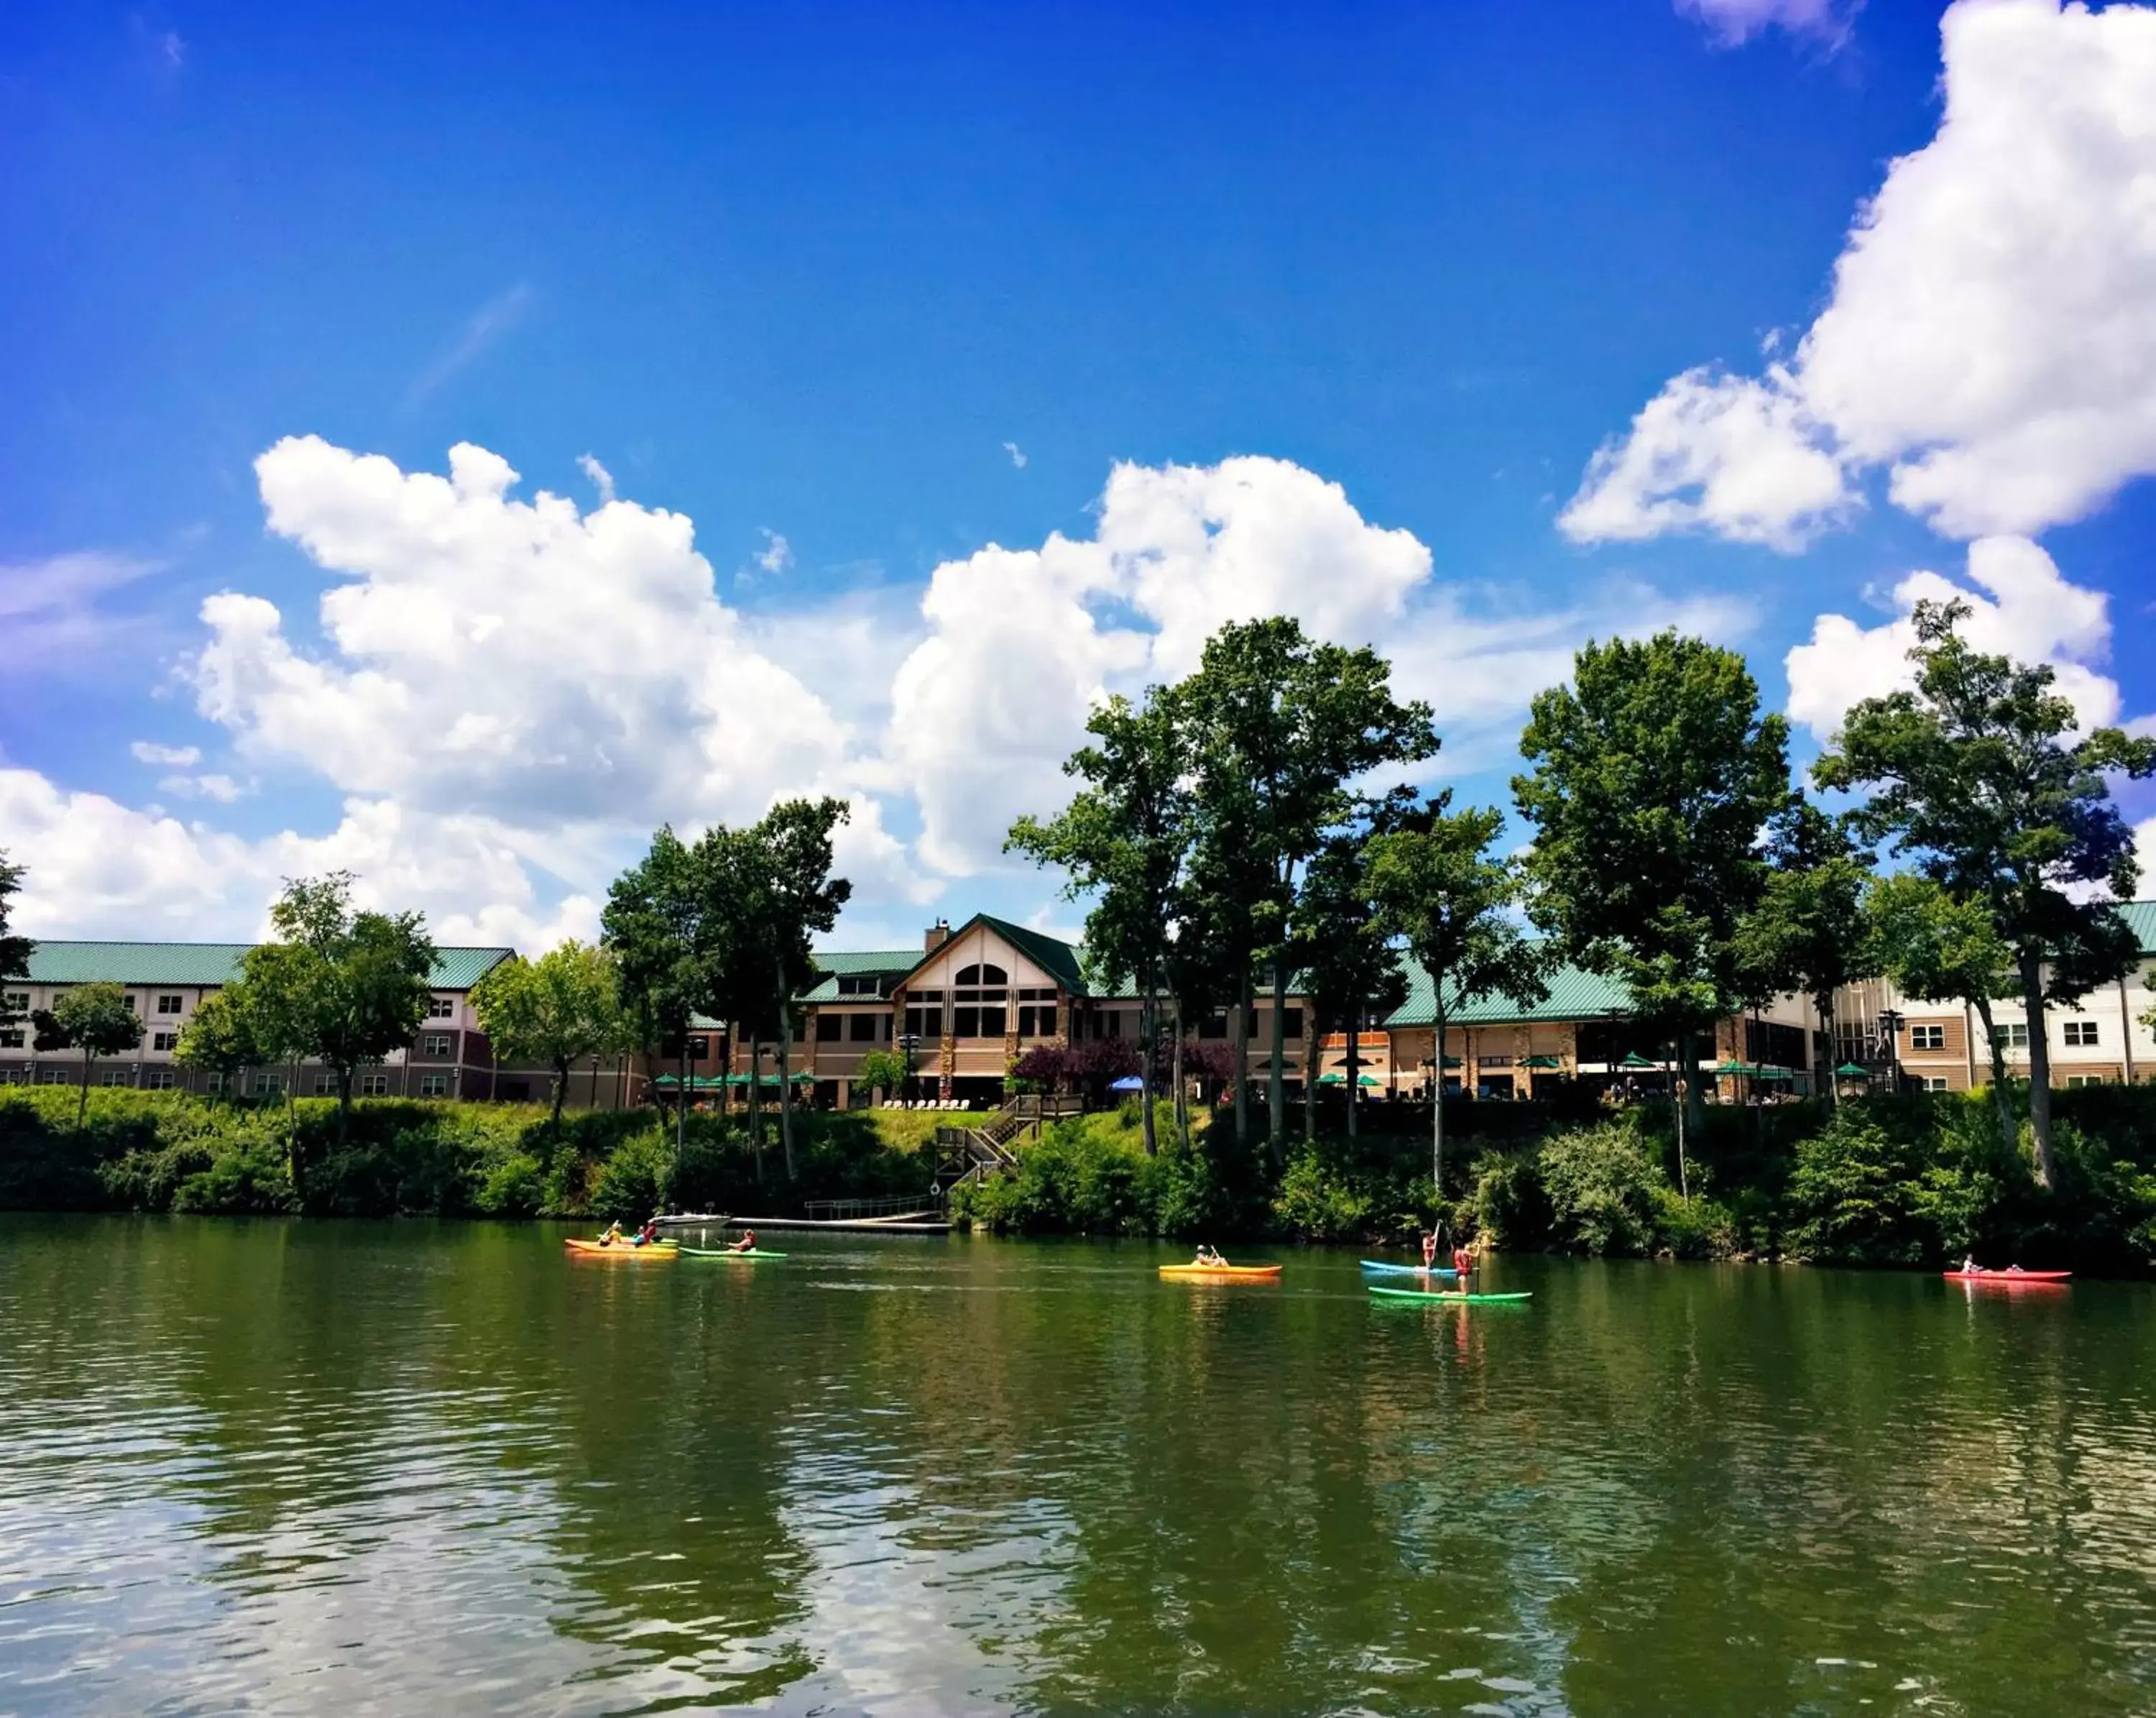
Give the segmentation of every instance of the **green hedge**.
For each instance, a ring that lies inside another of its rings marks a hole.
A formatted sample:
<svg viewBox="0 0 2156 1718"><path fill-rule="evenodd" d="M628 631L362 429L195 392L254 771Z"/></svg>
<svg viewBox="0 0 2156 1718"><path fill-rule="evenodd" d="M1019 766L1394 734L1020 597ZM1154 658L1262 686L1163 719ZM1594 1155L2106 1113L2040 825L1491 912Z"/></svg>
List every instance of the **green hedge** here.
<svg viewBox="0 0 2156 1718"><path fill-rule="evenodd" d="M569 1114L557 1131L543 1106L364 1100L354 1103L348 1138L340 1143L335 1103L306 1098L290 1106L212 1101L187 1094L93 1089L84 1127L75 1128L75 1092L42 1087L0 1091L0 1208L367 1216L642 1216L655 1208L785 1209L807 1199L924 1192L933 1170L917 1129L895 1126L878 1112L796 1116L796 1180L786 1182L773 1117L761 1167L739 1119L691 1114L679 1155L671 1120L647 1109Z"/></svg>

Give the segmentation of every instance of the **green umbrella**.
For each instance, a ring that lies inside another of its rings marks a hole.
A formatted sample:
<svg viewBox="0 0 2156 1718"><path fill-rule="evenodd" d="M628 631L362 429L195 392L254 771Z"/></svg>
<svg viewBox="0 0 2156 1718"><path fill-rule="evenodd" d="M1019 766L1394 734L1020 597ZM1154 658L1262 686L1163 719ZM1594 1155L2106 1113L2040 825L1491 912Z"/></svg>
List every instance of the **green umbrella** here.
<svg viewBox="0 0 2156 1718"><path fill-rule="evenodd" d="M1461 1058L1447 1054L1442 1059L1442 1066L1446 1068L1455 1068L1463 1066Z"/></svg>
<svg viewBox="0 0 2156 1718"><path fill-rule="evenodd" d="M1791 1070L1777 1067L1760 1067L1755 1070L1755 1077L1763 1081L1788 1083L1794 1078Z"/></svg>
<svg viewBox="0 0 2156 1718"><path fill-rule="evenodd" d="M1658 1065L1640 1056L1635 1051L1627 1053L1617 1066L1630 1069L1655 1069Z"/></svg>
<svg viewBox="0 0 2156 1718"><path fill-rule="evenodd" d="M1381 1086L1383 1083L1374 1076L1365 1073L1358 1076L1358 1083L1363 1086L1373 1088Z"/></svg>
<svg viewBox="0 0 2156 1718"><path fill-rule="evenodd" d="M1869 1079L1870 1075L1869 1070L1852 1062L1846 1062L1833 1070L1835 1075L1841 1078Z"/></svg>
<svg viewBox="0 0 2156 1718"><path fill-rule="evenodd" d="M1711 1071L1717 1075L1740 1076L1756 1075L1759 1071L1758 1067L1732 1058L1725 1059Z"/></svg>
<svg viewBox="0 0 2156 1718"><path fill-rule="evenodd" d="M1556 1070L1563 1066L1558 1057L1545 1055L1534 1055L1527 1058L1522 1065L1526 1068L1538 1070Z"/></svg>
<svg viewBox="0 0 2156 1718"><path fill-rule="evenodd" d="M1346 1081L1345 1074L1336 1071L1326 1072L1319 1077L1318 1083L1330 1085L1345 1084Z"/></svg>

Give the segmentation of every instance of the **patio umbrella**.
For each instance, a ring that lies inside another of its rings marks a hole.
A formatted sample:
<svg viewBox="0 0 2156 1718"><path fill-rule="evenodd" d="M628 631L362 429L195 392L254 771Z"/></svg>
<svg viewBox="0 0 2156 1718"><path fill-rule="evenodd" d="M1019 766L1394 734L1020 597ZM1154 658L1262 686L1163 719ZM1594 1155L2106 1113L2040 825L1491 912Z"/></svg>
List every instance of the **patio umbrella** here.
<svg viewBox="0 0 2156 1718"><path fill-rule="evenodd" d="M1727 1058L1711 1071L1717 1075L1742 1076L1757 1075L1760 1070L1755 1066L1732 1058Z"/></svg>
<svg viewBox="0 0 2156 1718"><path fill-rule="evenodd" d="M1526 1058L1522 1066L1532 1070L1557 1070L1563 1065L1558 1057L1545 1055L1535 1055Z"/></svg>
<svg viewBox="0 0 2156 1718"><path fill-rule="evenodd" d="M1626 1069L1650 1070L1658 1068L1660 1065L1643 1057L1635 1052L1629 1052L1617 1065Z"/></svg>
<svg viewBox="0 0 2156 1718"><path fill-rule="evenodd" d="M1382 1085L1383 1082L1373 1075L1365 1073L1358 1075L1358 1085L1373 1088Z"/></svg>
<svg viewBox="0 0 2156 1718"><path fill-rule="evenodd" d="M1442 1066L1446 1068L1456 1068L1463 1066L1461 1058L1455 1056L1446 1055L1442 1059Z"/></svg>
<svg viewBox="0 0 2156 1718"><path fill-rule="evenodd" d="M1144 1090L1144 1083L1139 1076L1126 1076L1111 1082L1108 1089L1113 1092L1139 1092Z"/></svg>
<svg viewBox="0 0 2156 1718"><path fill-rule="evenodd" d="M1833 1069L1838 1078L1868 1079L1871 1076L1869 1070L1852 1062L1846 1062Z"/></svg>
<svg viewBox="0 0 2156 1718"><path fill-rule="evenodd" d="M1319 1077L1318 1083L1324 1085L1338 1085L1346 1083L1346 1078L1343 1072L1337 1071L1325 1072Z"/></svg>
<svg viewBox="0 0 2156 1718"><path fill-rule="evenodd" d="M1781 1067L1762 1066L1754 1070L1754 1077L1763 1081L1787 1083L1792 1081L1794 1077L1791 1070Z"/></svg>

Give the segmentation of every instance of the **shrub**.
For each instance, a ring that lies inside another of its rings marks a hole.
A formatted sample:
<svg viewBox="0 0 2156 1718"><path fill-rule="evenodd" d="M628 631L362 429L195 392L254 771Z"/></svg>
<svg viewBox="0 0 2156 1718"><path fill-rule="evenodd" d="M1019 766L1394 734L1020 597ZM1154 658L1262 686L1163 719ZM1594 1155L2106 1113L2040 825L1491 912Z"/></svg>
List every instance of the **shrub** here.
<svg viewBox="0 0 2156 1718"><path fill-rule="evenodd" d="M1544 1144L1538 1164L1539 1176L1550 1206L1552 1239L1562 1248L1593 1254L1645 1254L1654 1248L1659 1208L1657 1195L1666 1185L1659 1165L1635 1130L1619 1122L1556 1135Z"/></svg>
<svg viewBox="0 0 2156 1718"><path fill-rule="evenodd" d="M1918 1168L1901 1141L1871 1112L1853 1105L1845 1108L1818 1134L1799 1144L1789 1184L1788 1204L1793 1242L1800 1254L1824 1262L1843 1263L1916 1263L1937 1246L1935 1232L1922 1221Z"/></svg>
<svg viewBox="0 0 2156 1718"><path fill-rule="evenodd" d="M1481 1160L1471 1194L1462 1203L1466 1216L1458 1226L1469 1232L1489 1236L1502 1247L1515 1250L1538 1249L1548 1243L1553 1220L1550 1203L1533 1155L1524 1151L1491 1152Z"/></svg>

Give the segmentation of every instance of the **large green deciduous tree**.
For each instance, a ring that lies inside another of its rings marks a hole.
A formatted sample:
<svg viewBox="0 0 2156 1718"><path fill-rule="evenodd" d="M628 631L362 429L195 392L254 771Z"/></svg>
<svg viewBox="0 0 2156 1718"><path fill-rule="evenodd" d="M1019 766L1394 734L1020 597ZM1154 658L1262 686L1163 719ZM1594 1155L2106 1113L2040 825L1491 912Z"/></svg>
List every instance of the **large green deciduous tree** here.
<svg viewBox="0 0 2156 1718"><path fill-rule="evenodd" d="M215 1074L229 1091L244 1069L276 1060L277 1052L263 1040L244 986L234 985L205 995L182 1031L174 1056L179 1067Z"/></svg>
<svg viewBox="0 0 2156 1718"><path fill-rule="evenodd" d="M619 990L638 1047L649 1063L661 1046L673 1045L679 1061L680 1085L676 1118L677 1157L685 1129L688 1029L701 996L711 989L711 973L724 967L725 926L712 923L706 908L709 891L702 886L690 849L668 826L656 831L646 855L613 881L602 918L603 942L615 959Z"/></svg>
<svg viewBox="0 0 2156 1718"><path fill-rule="evenodd" d="M1405 1001L1409 987L1395 949L1370 898L1363 870L1367 831L1357 828L1340 831L1307 862L1295 907L1287 964L1301 973L1313 1018L1306 1022L1305 1137L1315 1137L1317 1051L1322 1033L1337 1030L1346 1036L1345 1093L1347 1131L1353 1137L1359 1129L1362 1029L1370 1018L1387 1016Z"/></svg>
<svg viewBox="0 0 2156 1718"><path fill-rule="evenodd" d="M1866 890L1862 908L1869 950L1866 964L1887 978L1902 995L1927 1000L1959 1000L1974 1009L1984 1031L2002 1144L2011 1150L2017 1129L2007 1083L2004 1037L1994 1023L1993 1002L2014 995L2013 950L2000 936L1985 903L1957 898L1933 879L1914 872L1877 877Z"/></svg>
<svg viewBox="0 0 2156 1718"><path fill-rule="evenodd" d="M1199 670L1177 689L1193 749L1195 803L1192 901L1215 923L1206 940L1226 951L1239 974L1236 1055L1246 1059L1255 969L1265 968L1273 1002L1268 1085L1268 1136L1276 1164L1285 1155L1285 1015L1291 962L1292 918L1305 867L1368 806L1357 785L1375 770L1428 759L1439 748L1428 705L1394 697L1389 662L1373 650L1314 642L1287 616L1226 625L1205 646ZM1238 1141L1249 1141L1244 1060L1236 1070Z"/></svg>
<svg viewBox="0 0 2156 1718"><path fill-rule="evenodd" d="M1830 1068L1835 1042L1835 994L1840 988L1871 973L1871 951L1863 903L1871 869L1850 838L1843 822L1799 797L1777 820L1767 850L1770 864L1758 899L1738 929L1738 953L1755 1001L1789 991L1809 996L1820 1018ZM1818 1075L1817 1057L1807 1045L1808 1066ZM1830 1074L1825 1082L1831 1093L1837 1085Z"/></svg>
<svg viewBox="0 0 2156 1718"><path fill-rule="evenodd" d="M11 898L19 892L23 868L9 862L5 852L0 851L0 980L27 979L30 956L35 946L33 939L10 932ZM20 1016L8 1011L4 994L0 994L0 1029L10 1028L20 1024Z"/></svg>
<svg viewBox="0 0 2156 1718"><path fill-rule="evenodd" d="M348 1140L353 1078L357 1070L410 1047L427 1016L436 950L418 913L388 913L352 907L351 874L336 872L319 878L290 880L270 913L277 939L248 951L236 985L262 1046L280 1058L318 1060L332 1072L337 1086L339 1143ZM291 1143L294 1192L305 1198L305 1166L296 1131Z"/></svg>
<svg viewBox="0 0 2156 1718"><path fill-rule="evenodd" d="M1544 959L1513 915L1523 892L1519 867L1491 851L1505 825L1503 813L1491 808L1450 812L1450 792L1436 796L1399 830L1378 836L1370 842L1364 860L1364 883L1385 934L1399 939L1430 978L1435 1026L1432 1070L1433 1189L1441 1198L1444 1159L1443 1066L1448 1011L1488 996L1501 994L1524 1010L1547 995Z"/></svg>
<svg viewBox="0 0 2156 1718"><path fill-rule="evenodd" d="M570 939L532 962L513 955L490 970L473 989L470 1000L497 1062L536 1063L548 1067L552 1074L552 1125L559 1131L572 1066L620 1046L625 1031L613 961L608 951Z"/></svg>
<svg viewBox="0 0 2156 1718"><path fill-rule="evenodd" d="M1922 602L1914 610L1916 687L1859 702L1846 713L1837 743L1813 766L1820 785L1868 794L1851 820L1866 837L1885 842L1958 901L1982 903L2008 950L2030 1027L2030 1111L2038 1180L2047 1188L2056 1185L2045 1012L2052 1003L2071 1006L2133 968L2138 944L2113 903L2131 897L2138 877L2132 831L2111 797L2107 774L2139 778L2156 774L2156 742L2106 727L2080 734L2074 706L2055 690L2055 670L1974 651L1956 630L1966 605Z"/></svg>
<svg viewBox="0 0 2156 1718"><path fill-rule="evenodd" d="M1588 645L1576 655L1574 682L1537 695L1521 748L1532 769L1513 779L1517 805L1537 833L1526 862L1532 913L1570 959L1625 982L1641 1023L1676 1038L1689 1096L1683 1109L1697 1105L1696 1038L1740 1004L1747 988L1737 941L1738 929L1759 898L1768 868L1760 837L1790 800L1785 721L1760 712L1758 687L1741 655L1670 630L1649 639Z"/></svg>
<svg viewBox="0 0 2156 1718"><path fill-rule="evenodd" d="M77 1125L79 1131L84 1124L92 1068L96 1059L137 1047L143 1038L143 1026L122 986L110 982L94 982L70 988L58 999L50 1011L40 1011L34 1016L38 1047L44 1050L76 1049L82 1053L82 1067Z"/></svg>
<svg viewBox="0 0 2156 1718"><path fill-rule="evenodd" d="M832 876L834 831L850 817L847 804L836 797L783 800L748 831L755 881L750 919L751 971L765 975L771 1006L779 1021L782 1149L789 1183L798 1175L793 1145L790 1057L795 1011L793 998L815 982L818 973L812 954L814 938L833 928L852 890L850 880Z"/></svg>
<svg viewBox="0 0 2156 1718"><path fill-rule="evenodd" d="M1154 687L1136 705L1119 695L1095 707L1086 725L1096 741L1072 755L1064 769L1085 783L1060 815L1045 821L1027 815L1014 825L1005 847L1065 872L1067 897L1090 898L1084 946L1091 976L1107 987L1133 981L1142 998L1142 1127L1147 1155L1158 1150L1152 1098L1160 995L1169 977L1168 959L1183 900L1193 829L1190 759L1178 698L1172 691Z"/></svg>

